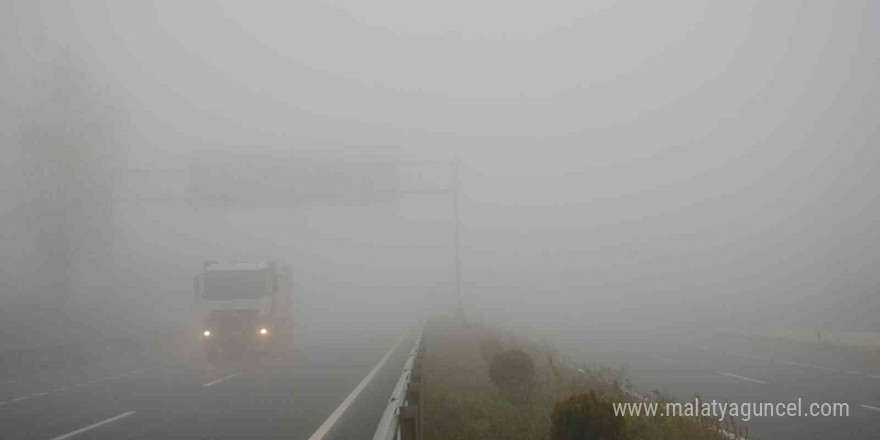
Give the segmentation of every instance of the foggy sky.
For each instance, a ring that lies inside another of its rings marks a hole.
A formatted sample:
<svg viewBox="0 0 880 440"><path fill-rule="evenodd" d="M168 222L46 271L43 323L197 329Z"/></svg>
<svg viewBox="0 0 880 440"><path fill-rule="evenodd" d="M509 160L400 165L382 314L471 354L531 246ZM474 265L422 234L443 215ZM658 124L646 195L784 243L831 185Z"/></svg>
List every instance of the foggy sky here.
<svg viewBox="0 0 880 440"><path fill-rule="evenodd" d="M204 258L281 258L293 263L298 289L312 299L310 313L336 319L384 319L424 303L453 301L451 199L444 195L409 196L365 206L321 204L251 210L193 210L182 204L105 203L95 196L135 169L186 169L193 161L270 163L321 154L344 161L367 155L387 160L460 160L462 294L466 303L485 314L513 321L544 322L723 321L725 325L825 327L880 331L877 327L880 199L877 69L880 8L872 1L607 2L302 2L170 1L8 2L4 32L4 152L8 169L45 162L25 153L52 140L27 141L23 133L35 124L94 127L76 144L89 146L61 161L70 181L95 181L78 189L108 213L99 224L69 214L68 233L85 243L70 276L71 302L94 316L109 308L124 310L146 323L173 323L188 299L189 280ZM5 279L38 278L40 263L16 262L21 249L33 249L33 219L50 215L12 185L22 180L10 176L4 183L5 247ZM69 112L51 114L70 89L80 91ZM2 299L19 298L24 281L6 282ZM52 182L33 196L53 191ZM13 210L30 205L30 215Z"/></svg>

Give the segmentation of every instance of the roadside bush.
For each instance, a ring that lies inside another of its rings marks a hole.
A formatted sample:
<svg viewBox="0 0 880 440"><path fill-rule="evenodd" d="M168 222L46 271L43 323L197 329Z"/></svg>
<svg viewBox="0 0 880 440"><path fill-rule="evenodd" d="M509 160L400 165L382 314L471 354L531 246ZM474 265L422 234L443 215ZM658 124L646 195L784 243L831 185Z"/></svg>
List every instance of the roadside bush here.
<svg viewBox="0 0 880 440"><path fill-rule="evenodd" d="M614 440L626 438L626 419L615 415L611 402L598 395L593 389L588 392L575 394L565 400L556 403L551 415L551 440Z"/></svg>
<svg viewBox="0 0 880 440"><path fill-rule="evenodd" d="M532 391L535 385L535 363L529 355L520 349L512 349L495 354L492 358L489 371L490 380L512 403L527 403L531 396Z"/></svg>

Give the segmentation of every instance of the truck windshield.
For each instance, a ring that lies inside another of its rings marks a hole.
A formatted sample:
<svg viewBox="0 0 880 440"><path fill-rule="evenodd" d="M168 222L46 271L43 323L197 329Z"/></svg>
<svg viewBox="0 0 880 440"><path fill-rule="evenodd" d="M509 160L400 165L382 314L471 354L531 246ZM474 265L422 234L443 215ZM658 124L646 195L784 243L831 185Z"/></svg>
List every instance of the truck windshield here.
<svg viewBox="0 0 880 440"><path fill-rule="evenodd" d="M266 290L266 281L263 270L227 270L225 271L216 271L208 272L205 277L205 291L204 295L205 299L212 300L254 299L263 296Z"/></svg>

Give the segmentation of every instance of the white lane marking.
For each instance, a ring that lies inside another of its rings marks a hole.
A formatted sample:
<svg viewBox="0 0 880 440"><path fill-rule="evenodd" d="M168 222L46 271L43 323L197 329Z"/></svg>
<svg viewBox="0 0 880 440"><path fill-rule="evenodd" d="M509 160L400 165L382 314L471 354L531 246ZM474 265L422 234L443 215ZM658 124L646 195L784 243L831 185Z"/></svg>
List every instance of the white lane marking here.
<svg viewBox="0 0 880 440"><path fill-rule="evenodd" d="M866 405L860 405L861 407L872 410L880 412L880 408L872 406Z"/></svg>
<svg viewBox="0 0 880 440"><path fill-rule="evenodd" d="M84 383L87 384L92 384L99 383L116 379L126 376L129 373L123 373L125 374L121 374L113 376L102 378L97 379L86 382Z"/></svg>
<svg viewBox="0 0 880 440"><path fill-rule="evenodd" d="M131 411L124 413L99 422L57 437L50 440L62 440L67 439L82 433L90 430L113 422L136 413L136 411Z"/></svg>
<svg viewBox="0 0 880 440"><path fill-rule="evenodd" d="M842 372L839 368L820 366L791 361L775 360L771 361L782 364L798 366L809 368L817 369L832 372Z"/></svg>
<svg viewBox="0 0 880 440"><path fill-rule="evenodd" d="M149 367L136 370L129 372L116 375L108 377L100 378L88 381L80 384L74 386L86 386L84 385L99 383L120 378L153 370L165 367L167 365L156 365L158 366Z"/></svg>
<svg viewBox="0 0 880 440"><path fill-rule="evenodd" d="M747 377L731 373L719 371L716 372L716 373L730 377L761 384L767 384L767 382Z"/></svg>
<svg viewBox="0 0 880 440"><path fill-rule="evenodd" d="M139 374L144 372L162 368L168 366L163 364L164 365L159 365L151 367L144 368L132 371L126 374Z"/></svg>
<svg viewBox="0 0 880 440"><path fill-rule="evenodd" d="M872 375L868 374L867 376L871 378L873 378L880 379L880 375Z"/></svg>
<svg viewBox="0 0 880 440"><path fill-rule="evenodd" d="M78 384L71 385L69 386L82 387L88 385L116 379L130 375L137 374L152 370L158 369L167 366L163 364L151 367L144 368L108 377L100 378L92 380ZM17 380L11 380L13 381L4 382L4 384L15 384L20 382ZM69 387L65 387L51 391L53 392L66 390Z"/></svg>
<svg viewBox="0 0 880 440"><path fill-rule="evenodd" d="M774 363L797 366L815 369L832 372L843 372L838 368L815 365L792 361L788 361L757 356L743 354L739 353L729 352L727 354L735 356L740 357L755 359L766 361Z"/></svg>
<svg viewBox="0 0 880 440"><path fill-rule="evenodd" d="M160 365L158 366L150 367L130 372L108 377L92 380L82 383L72 385L50 390L50 391L34 394L30 396L24 396L6 401L0 403L0 405L19 401L52 393L65 391L71 387L84 387L90 385L124 377L129 375L136 374L164 367L166 365ZM6 382L9 383L17 383L17 381Z"/></svg>
<svg viewBox="0 0 880 440"><path fill-rule="evenodd" d="M726 353L733 356L762 360L771 362L775 362L774 361L773 359L759 356L749 355L741 353L732 352L728 352Z"/></svg>
<svg viewBox="0 0 880 440"><path fill-rule="evenodd" d="M371 380L405 338L407 331L400 338L385 355L367 375L345 399L340 405L324 422L312 435L308 440L322 440L328 432Z"/></svg>
<svg viewBox="0 0 880 440"><path fill-rule="evenodd" d="M238 376L242 373L238 372L213 381L205 384L204 383L203 387L209 387L215 384L229 380Z"/></svg>

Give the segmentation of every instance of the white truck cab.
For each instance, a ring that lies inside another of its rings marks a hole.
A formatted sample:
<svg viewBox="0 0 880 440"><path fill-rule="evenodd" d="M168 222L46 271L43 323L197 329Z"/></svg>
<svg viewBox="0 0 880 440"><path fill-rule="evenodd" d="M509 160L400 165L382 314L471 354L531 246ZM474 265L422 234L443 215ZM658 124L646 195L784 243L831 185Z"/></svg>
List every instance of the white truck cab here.
<svg viewBox="0 0 880 440"><path fill-rule="evenodd" d="M290 276L290 267L278 268L274 262L222 264L214 261L205 261L202 272L195 276L194 292L202 311L203 330L201 335L207 354L211 358L221 354L240 354L253 351L264 351L292 338Z"/></svg>

